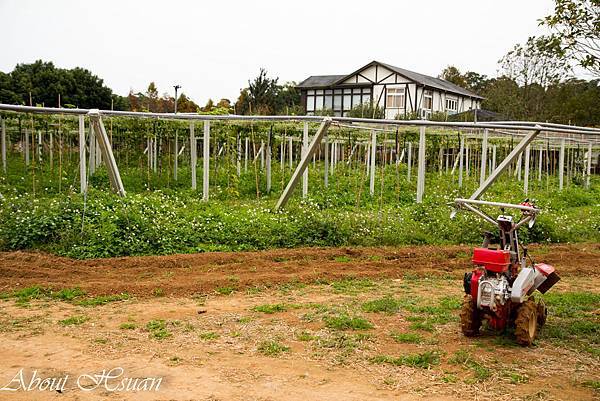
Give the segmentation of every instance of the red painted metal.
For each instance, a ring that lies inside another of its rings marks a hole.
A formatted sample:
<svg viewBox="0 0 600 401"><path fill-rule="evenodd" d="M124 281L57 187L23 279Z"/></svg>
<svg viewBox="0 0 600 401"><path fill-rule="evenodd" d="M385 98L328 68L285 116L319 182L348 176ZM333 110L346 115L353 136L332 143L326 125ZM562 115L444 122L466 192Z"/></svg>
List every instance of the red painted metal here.
<svg viewBox="0 0 600 401"><path fill-rule="evenodd" d="M501 273L507 271L510 263L510 252L506 250L493 250L485 248L474 248L472 262L477 265L482 266L487 270L498 273Z"/></svg>

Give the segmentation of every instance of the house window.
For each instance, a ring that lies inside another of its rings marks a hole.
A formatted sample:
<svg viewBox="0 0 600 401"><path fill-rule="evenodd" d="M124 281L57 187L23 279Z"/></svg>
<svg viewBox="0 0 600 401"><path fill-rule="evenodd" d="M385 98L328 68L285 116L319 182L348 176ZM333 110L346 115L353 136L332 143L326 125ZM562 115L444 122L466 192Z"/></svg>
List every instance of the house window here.
<svg viewBox="0 0 600 401"><path fill-rule="evenodd" d="M343 98L343 102L344 110L346 111L351 109L352 107L352 98L350 94L345 94Z"/></svg>
<svg viewBox="0 0 600 401"><path fill-rule="evenodd" d="M328 110L329 110L333 108L333 96L329 94L327 94L324 98L324 108Z"/></svg>
<svg viewBox="0 0 600 401"><path fill-rule="evenodd" d="M320 96L316 96L316 104L315 108L316 110L320 110L323 109L323 101L324 97L322 95Z"/></svg>
<svg viewBox="0 0 600 401"><path fill-rule="evenodd" d="M446 110L451 113L456 113L458 103L456 98L447 97L445 103Z"/></svg>
<svg viewBox="0 0 600 401"><path fill-rule="evenodd" d="M388 88L387 91L386 108L405 108L405 88Z"/></svg>
<svg viewBox="0 0 600 401"><path fill-rule="evenodd" d="M423 109L430 110L432 110L433 100L433 94L431 90L425 90L424 93Z"/></svg>
<svg viewBox="0 0 600 401"><path fill-rule="evenodd" d="M333 104L333 109L336 111L340 111L342 108L342 96L340 95L334 95Z"/></svg>
<svg viewBox="0 0 600 401"><path fill-rule="evenodd" d="M307 101L306 108L307 112L311 112L315 110L315 96L310 96L310 95L306 97ZM315 92L313 91L312 91L313 93Z"/></svg>

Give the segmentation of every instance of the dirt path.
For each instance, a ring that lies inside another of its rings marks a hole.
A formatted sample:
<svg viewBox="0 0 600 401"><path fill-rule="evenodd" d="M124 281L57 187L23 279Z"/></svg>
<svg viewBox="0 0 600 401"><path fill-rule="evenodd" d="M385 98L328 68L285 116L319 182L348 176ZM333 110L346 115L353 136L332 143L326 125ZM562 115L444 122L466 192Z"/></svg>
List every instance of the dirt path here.
<svg viewBox="0 0 600 401"><path fill-rule="evenodd" d="M35 370L40 378L69 376L63 391L0 392L0 400L287 400L431 400L444 401L484 399L509 400L595 400L599 393L591 388L600 381L597 338L599 302L579 297L564 319L551 315L534 348L517 348L511 336L486 332L476 339L462 337L457 322L463 272L469 267L469 247L416 247L406 248L303 249L242 253L217 253L78 261L37 253L17 252L0 254L0 293L35 285L57 288L79 287L87 292L83 299L102 294L129 292L130 298L98 305L44 298L18 302L13 296L0 301L0 387L5 386L22 368L27 381ZM536 247L532 254L558 268L564 278L556 288L556 294L599 294L600 243ZM77 384L77 377L122 367L124 378L161 378L160 391L112 392L83 379L84 391ZM367 302L391 298L399 299L399 309L390 313L373 313L363 307ZM338 325L347 316L366 319L367 327L349 328ZM564 330L581 322L591 322L597 326L582 326L581 334ZM421 361L432 356L430 366Z"/></svg>
<svg viewBox="0 0 600 401"><path fill-rule="evenodd" d="M218 253L100 259L81 261L35 252L0 252L0 291L34 285L42 285L55 288L79 287L91 294L106 294L126 292L138 296L151 296L158 289L171 296L190 296L194 294L210 292L219 287L229 287L239 289L260 285L270 285L289 281L312 282L319 279L331 280L343 277L399 278L406 274L447 274L460 276L469 268L471 247L459 246L423 246L419 247L311 248L262 251L258 252ZM600 275L600 244L576 244L572 245L532 246L531 253L539 260L554 265L562 275Z"/></svg>

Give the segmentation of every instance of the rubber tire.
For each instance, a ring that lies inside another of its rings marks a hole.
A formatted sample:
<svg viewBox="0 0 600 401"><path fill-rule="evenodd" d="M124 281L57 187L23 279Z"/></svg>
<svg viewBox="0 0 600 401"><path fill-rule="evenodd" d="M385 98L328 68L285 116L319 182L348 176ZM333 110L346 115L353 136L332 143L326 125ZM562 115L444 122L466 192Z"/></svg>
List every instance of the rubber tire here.
<svg viewBox="0 0 600 401"><path fill-rule="evenodd" d="M546 322L547 318L547 308L544 301L541 298L537 303L537 316L538 328L542 328Z"/></svg>
<svg viewBox="0 0 600 401"><path fill-rule="evenodd" d="M518 308L515 321L515 334L517 343L523 346L531 346L537 334L538 324L538 305L533 299L529 299L521 304Z"/></svg>
<svg viewBox="0 0 600 401"><path fill-rule="evenodd" d="M480 315L475 304L472 299L471 295L467 294L464 297L460 314L461 328L464 335L468 337L472 337L478 335L482 323Z"/></svg>

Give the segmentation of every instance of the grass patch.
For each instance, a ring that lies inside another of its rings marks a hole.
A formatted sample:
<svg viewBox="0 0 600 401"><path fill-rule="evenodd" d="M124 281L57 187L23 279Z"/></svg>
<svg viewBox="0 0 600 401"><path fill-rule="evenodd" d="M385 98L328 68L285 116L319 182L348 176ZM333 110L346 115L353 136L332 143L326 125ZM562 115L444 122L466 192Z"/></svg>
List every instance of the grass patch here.
<svg viewBox="0 0 600 401"><path fill-rule="evenodd" d="M317 339L317 337L307 331L303 331L301 332L296 334L296 339L299 341L307 342L310 341Z"/></svg>
<svg viewBox="0 0 600 401"><path fill-rule="evenodd" d="M353 295L358 293L372 290L376 287L374 282L369 279L345 278L344 279L336 281L331 282L330 285L336 293L341 293Z"/></svg>
<svg viewBox="0 0 600 401"><path fill-rule="evenodd" d="M406 343L419 344L423 342L423 340L420 334L408 332L408 333L395 332L391 332L390 335L396 342L402 343Z"/></svg>
<svg viewBox="0 0 600 401"><path fill-rule="evenodd" d="M109 303L121 301L126 300L130 298L129 294L125 293L110 295L104 295L86 299L77 302L78 305L89 307L104 305Z"/></svg>
<svg viewBox="0 0 600 401"><path fill-rule="evenodd" d="M125 322L127 323L123 323L118 327L122 330L133 330L137 328L137 324L129 322Z"/></svg>
<svg viewBox="0 0 600 401"><path fill-rule="evenodd" d="M290 347L284 345L274 340L270 340L268 341L264 341L260 343L257 349L261 354L274 357L290 351Z"/></svg>
<svg viewBox="0 0 600 401"><path fill-rule="evenodd" d="M583 386L591 388L597 391L600 391L600 381L596 380L591 380L589 381L584 381L582 384Z"/></svg>
<svg viewBox="0 0 600 401"><path fill-rule="evenodd" d="M338 256L333 259L337 262L341 262L344 263L351 262L352 260L350 257L346 256Z"/></svg>
<svg viewBox="0 0 600 401"><path fill-rule="evenodd" d="M58 323L63 326L81 325L82 324L89 320L89 317L85 316L73 316L63 320L60 320Z"/></svg>
<svg viewBox="0 0 600 401"><path fill-rule="evenodd" d="M348 314L343 313L338 315L328 316L324 317L324 321L327 328L338 330L365 330L372 329L373 327L372 323L365 319L361 317L348 315Z"/></svg>
<svg viewBox="0 0 600 401"><path fill-rule="evenodd" d="M229 295L235 292L236 290L236 288L231 286L224 286L222 287L217 287L215 291L220 295Z"/></svg>
<svg viewBox="0 0 600 401"><path fill-rule="evenodd" d="M471 382L479 382L487 380L491 375L491 371L487 368L478 362L473 359L469 351L461 349L454 353L454 354L449 360L450 363L464 366L472 370L473 374L473 378L466 381Z"/></svg>
<svg viewBox="0 0 600 401"><path fill-rule="evenodd" d="M219 334L211 331L209 332L200 333L199 335L198 335L201 340L206 341L212 341L217 339L221 336Z"/></svg>
<svg viewBox="0 0 600 401"><path fill-rule="evenodd" d="M254 306L251 311L259 312L267 314L273 314L279 312L283 312L287 311L291 309L297 309L301 308L301 305L293 304L278 303L276 304L266 304Z"/></svg>
<svg viewBox="0 0 600 401"><path fill-rule="evenodd" d="M401 302L398 300L388 296L386 297L369 301L362 304L361 308L364 312L393 314L398 312L400 310Z"/></svg>
<svg viewBox="0 0 600 401"><path fill-rule="evenodd" d="M407 366L428 369L440 363L440 357L438 351L427 351L422 353L408 354L398 357L393 357L385 355L378 355L370 359L371 363L382 364L389 364L397 366Z"/></svg>
<svg viewBox="0 0 600 401"><path fill-rule="evenodd" d="M146 325L146 329L150 332L149 337L159 340L162 340L172 336L172 335L167 329L165 320L150 320Z"/></svg>

